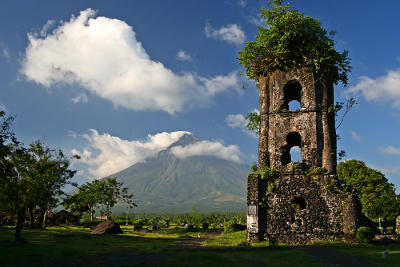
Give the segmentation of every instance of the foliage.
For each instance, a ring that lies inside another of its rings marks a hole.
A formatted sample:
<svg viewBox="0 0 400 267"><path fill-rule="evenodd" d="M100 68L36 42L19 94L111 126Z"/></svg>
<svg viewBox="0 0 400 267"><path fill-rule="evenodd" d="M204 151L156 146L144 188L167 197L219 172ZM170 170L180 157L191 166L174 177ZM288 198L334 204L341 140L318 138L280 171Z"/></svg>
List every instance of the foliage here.
<svg viewBox="0 0 400 267"><path fill-rule="evenodd" d="M134 231L138 231L142 229L144 227L141 225L134 225L134 229L133 227Z"/></svg>
<svg viewBox="0 0 400 267"><path fill-rule="evenodd" d="M246 222L246 218L243 216L238 215L238 216L233 217L229 220L224 223L224 232L230 233L229 232L239 231L240 225L244 225Z"/></svg>
<svg viewBox="0 0 400 267"><path fill-rule="evenodd" d="M278 177L279 173L279 172L276 171L269 167L265 167L260 170L257 171L257 172L260 176L261 179L264 180L271 182L272 182Z"/></svg>
<svg viewBox="0 0 400 267"><path fill-rule="evenodd" d="M247 123L246 128L251 131L256 131L257 135L258 134L260 133L260 128L259 130L260 124L260 115L256 112L251 112L247 114L245 118L247 121Z"/></svg>
<svg viewBox="0 0 400 267"><path fill-rule="evenodd" d="M80 187L77 193L65 199L64 203L64 207L76 213L86 212L89 211L90 213L91 220L93 220L94 208L99 204L102 208L102 212L107 216L111 216L111 208L120 201L126 203L130 209L131 208L136 205L133 201L133 194L129 194L126 187L122 187L123 183L116 181L116 178L105 178L100 180L96 180L92 182L88 182Z"/></svg>
<svg viewBox="0 0 400 267"><path fill-rule="evenodd" d="M209 223L205 222L202 223L202 228L204 229L208 229L209 227Z"/></svg>
<svg viewBox="0 0 400 267"><path fill-rule="evenodd" d="M42 222L42 227L45 227L46 217L46 212L58 205L59 197L64 194L63 187L67 184L74 184L70 182L76 172L77 171L70 170L70 161L66 158L61 150L52 149L41 141L34 141L26 151L28 156L26 159L24 168L25 174L30 180L29 193L31 198L29 205L30 209L36 207L40 207Z"/></svg>
<svg viewBox="0 0 400 267"><path fill-rule="evenodd" d="M365 226L358 228L356 233L356 237L359 242L364 243L371 243L373 240L375 236L374 230L369 227L363 227Z"/></svg>
<svg viewBox="0 0 400 267"><path fill-rule="evenodd" d="M2 210L17 215L16 230L15 239L19 242L23 241L21 235L22 230L28 208L32 215L33 210L36 206L40 208L43 228L45 226L46 218L46 214L49 209L56 206L58 202L58 197L63 194L62 188L69 183L75 172L69 169L70 162L63 154L61 150L52 149L40 141L36 141L27 148L18 142L10 127L14 117L7 117L4 111L0 111L1 128L0 129L0 205ZM31 222L33 222L33 215L31 216Z"/></svg>
<svg viewBox="0 0 400 267"><path fill-rule="evenodd" d="M246 75L251 79L258 80L258 78L276 70L285 70L292 67L305 66L318 75L316 77L323 77L335 83L340 81L346 85L348 79L347 75L351 69L347 51L340 53L334 49L334 42L328 35L327 31L323 29L320 22L316 19L305 15L289 4L282 5L282 0L274 1L270 2L270 9L262 8L259 13L265 20L265 26L258 28L259 32L256 36L256 41L251 42L247 42L243 50L239 52L239 63L243 65L246 71ZM328 34L333 36L334 32Z"/></svg>
<svg viewBox="0 0 400 267"><path fill-rule="evenodd" d="M256 163L252 163L251 165L251 169L252 173L256 173L257 172L257 168L258 168Z"/></svg>
<svg viewBox="0 0 400 267"><path fill-rule="evenodd" d="M400 210L399 198L396 195L394 185L388 182L387 178L379 171L373 169L366 166L364 162L357 160L347 160L338 164L337 173L339 182L343 188L344 191L349 192L358 197L362 205L362 212L370 218L373 219L377 219L380 217L387 219L392 220L399 214Z"/></svg>
<svg viewBox="0 0 400 267"><path fill-rule="evenodd" d="M338 160L342 160L343 159L347 157L345 156L347 156L345 151L344 150L340 150L338 153Z"/></svg>

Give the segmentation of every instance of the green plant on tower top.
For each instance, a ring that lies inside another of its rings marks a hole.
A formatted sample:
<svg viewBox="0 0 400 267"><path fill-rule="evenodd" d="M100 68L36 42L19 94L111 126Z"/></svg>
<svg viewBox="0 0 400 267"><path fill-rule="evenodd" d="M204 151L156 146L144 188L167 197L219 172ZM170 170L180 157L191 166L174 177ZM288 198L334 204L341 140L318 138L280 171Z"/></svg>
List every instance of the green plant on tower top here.
<svg viewBox="0 0 400 267"><path fill-rule="evenodd" d="M319 20L305 15L301 13L293 6L289 4L282 5L283 0L268 0L269 8L261 8L260 13L261 17L265 19L265 25L258 28L259 32L256 36L256 41L247 42L243 50L239 52L239 63L244 66L248 78L256 80L265 75L276 70L285 70L296 67L306 67L320 78L326 79L336 84L340 81L347 86L348 74L351 70L350 61L347 51L339 52L334 49L334 41L330 38L335 34L332 30L330 33L323 29Z"/></svg>

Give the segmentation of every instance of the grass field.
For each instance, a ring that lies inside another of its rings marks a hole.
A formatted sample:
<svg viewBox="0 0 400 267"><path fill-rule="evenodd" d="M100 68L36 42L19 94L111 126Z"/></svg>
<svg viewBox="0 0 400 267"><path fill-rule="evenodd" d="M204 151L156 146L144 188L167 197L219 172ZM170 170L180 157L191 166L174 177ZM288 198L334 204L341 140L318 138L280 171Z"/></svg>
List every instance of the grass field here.
<svg viewBox="0 0 400 267"><path fill-rule="evenodd" d="M185 228L175 226L150 233L144 233L134 232L131 226L122 227L124 234L99 236L90 234L90 229L78 227L50 227L45 230L33 229L24 229L23 235L27 242L23 244L15 244L14 239L14 227L0 227L0 252L1 266L220 266L297 266L327 266L294 247L282 246L277 249L269 248L267 242L260 242L252 243L251 247L242 246L246 235L245 231L240 232L226 233L205 240L200 248L192 249L179 248L175 245L184 240L196 239L198 232L187 232ZM344 254L350 254L381 266L400 266L400 244L392 244L387 246L363 245L325 242L316 244L320 246L325 246ZM388 259L383 259L381 254L384 249L390 249ZM200 230L202 236L206 230Z"/></svg>

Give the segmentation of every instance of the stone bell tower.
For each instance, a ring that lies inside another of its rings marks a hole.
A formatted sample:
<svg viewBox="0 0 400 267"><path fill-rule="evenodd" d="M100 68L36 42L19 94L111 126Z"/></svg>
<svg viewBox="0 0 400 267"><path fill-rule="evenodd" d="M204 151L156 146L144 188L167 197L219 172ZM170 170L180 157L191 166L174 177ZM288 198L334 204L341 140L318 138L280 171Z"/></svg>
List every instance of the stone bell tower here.
<svg viewBox="0 0 400 267"><path fill-rule="evenodd" d="M277 170L291 162L290 149L295 146L301 148L301 162L310 167L322 167L332 172L336 172L336 138L334 114L328 112L329 107L334 107L333 84L326 81L321 81L315 78L313 74L302 68L285 72L276 71L259 80L260 126L258 167L262 168L267 166ZM301 106L295 110L289 110L290 101L297 101Z"/></svg>
<svg viewBox="0 0 400 267"><path fill-rule="evenodd" d="M301 244L317 240L337 240L350 233L356 225L356 206L351 197L340 193L336 189L336 138L334 113L332 109L334 104L334 90L332 82L316 76L306 68L295 68L285 71L274 71L259 79L260 129L258 152L258 169L269 167L277 172L277 178L266 180L256 174L250 174L248 178L247 213L247 222L248 240L261 239L268 239L291 244ZM291 153L295 147L300 155L300 162L293 162ZM297 103L297 107L293 107L293 103Z"/></svg>

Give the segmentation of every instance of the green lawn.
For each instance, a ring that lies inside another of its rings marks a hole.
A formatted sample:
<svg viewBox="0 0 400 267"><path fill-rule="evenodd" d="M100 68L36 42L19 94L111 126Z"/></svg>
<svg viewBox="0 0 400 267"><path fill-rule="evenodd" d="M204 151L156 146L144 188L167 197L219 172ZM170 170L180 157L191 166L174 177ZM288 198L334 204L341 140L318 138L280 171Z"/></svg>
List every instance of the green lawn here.
<svg viewBox="0 0 400 267"><path fill-rule="evenodd" d="M250 247L243 246L246 236L246 231L227 233L205 241L201 249L178 249L170 246L183 240L197 237L197 232L187 232L184 228L175 226L150 233L144 233L134 232L131 226L123 227L124 234L99 236L89 234L91 229L78 227L49 227L45 230L33 229L23 229L23 236L28 242L24 244L15 244L14 239L14 227L0 227L0 252L1 266L120 266L219 266L241 266L256 265L279 266L325 266L313 258L290 246L281 246L275 249L269 248L267 242L253 242ZM347 244L336 242L325 242L316 244L326 246L341 253L350 254L381 266L400 266L400 244L381 246L362 244ZM386 260L382 258L382 253L385 249L389 249L389 254ZM200 230L203 234L205 230Z"/></svg>

